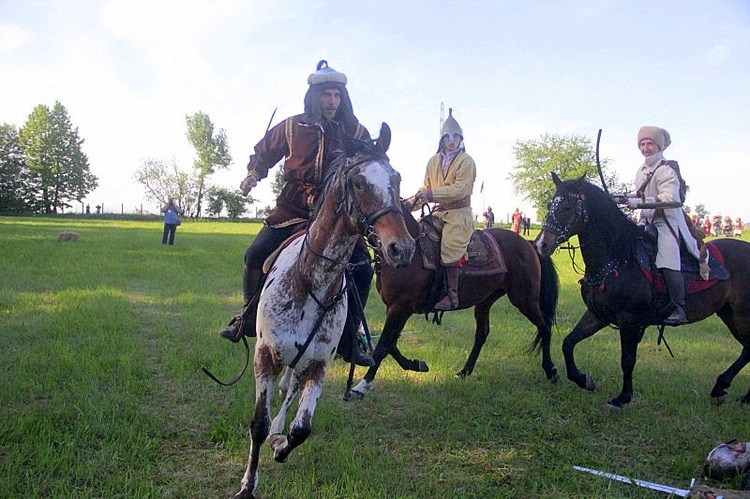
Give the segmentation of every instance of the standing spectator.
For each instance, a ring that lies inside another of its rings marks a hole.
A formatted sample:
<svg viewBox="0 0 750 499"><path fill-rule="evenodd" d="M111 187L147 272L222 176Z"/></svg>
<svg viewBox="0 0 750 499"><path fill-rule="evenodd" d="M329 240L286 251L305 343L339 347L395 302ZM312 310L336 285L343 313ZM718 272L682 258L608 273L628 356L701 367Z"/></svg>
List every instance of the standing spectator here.
<svg viewBox="0 0 750 499"><path fill-rule="evenodd" d="M164 226L162 244L166 244L173 245L177 226L181 223L179 217L183 212L173 198L169 198L168 203L160 210L164 215Z"/></svg>
<svg viewBox="0 0 750 499"><path fill-rule="evenodd" d="M518 208L516 208L512 216L511 221L511 230L516 233L520 233L520 228L522 215L520 212Z"/></svg>
<svg viewBox="0 0 750 499"><path fill-rule="evenodd" d="M531 223L530 221L530 217L524 216L522 216L523 231L523 235L530 235L530 227Z"/></svg>
<svg viewBox="0 0 750 499"><path fill-rule="evenodd" d="M721 216L712 216L711 235L711 236L718 237L721 233Z"/></svg>
<svg viewBox="0 0 750 499"><path fill-rule="evenodd" d="M483 215L484 219L483 225L483 229L487 229L493 227L495 221L494 214L491 207L489 206L488 205L487 210Z"/></svg>
<svg viewBox="0 0 750 499"><path fill-rule="evenodd" d="M731 236L732 234L732 224L731 217L729 216L724 216L722 220L721 227L722 234L725 236Z"/></svg>
<svg viewBox="0 0 750 499"><path fill-rule="evenodd" d="M704 234L704 236L708 236L710 233L712 224L709 215L705 215L703 219L702 225L701 228Z"/></svg>
<svg viewBox="0 0 750 499"><path fill-rule="evenodd" d="M736 237L741 237L743 228L743 223L740 217L737 217L735 220L733 230L733 236Z"/></svg>

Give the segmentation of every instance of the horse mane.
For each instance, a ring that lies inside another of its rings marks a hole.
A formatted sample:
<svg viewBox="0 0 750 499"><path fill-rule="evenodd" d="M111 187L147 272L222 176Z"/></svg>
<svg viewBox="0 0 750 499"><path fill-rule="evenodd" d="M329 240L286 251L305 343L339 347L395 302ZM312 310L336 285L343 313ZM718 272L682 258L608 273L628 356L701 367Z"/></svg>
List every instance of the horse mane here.
<svg viewBox="0 0 750 499"><path fill-rule="evenodd" d="M345 149L337 151L337 156L332 162L323 180L321 190L312 208L309 223L311 223L317 218L324 199L333 194L334 191L340 190L337 214L343 210L347 216L354 212L353 201L348 191L348 185L346 181L346 176L353 166L361 162L347 160L359 157L371 157L375 159L382 159L389 161L388 156L372 142L348 137L345 141Z"/></svg>
<svg viewBox="0 0 750 499"><path fill-rule="evenodd" d="M583 178L563 182L563 187L567 190L584 195L584 201L589 212L590 219L589 223L599 235L596 237L602 237L611 242L609 247L613 250L613 258L627 258L632 255L633 247L637 240L643 237L644 232L631 218L621 211L609 195L601 189Z"/></svg>

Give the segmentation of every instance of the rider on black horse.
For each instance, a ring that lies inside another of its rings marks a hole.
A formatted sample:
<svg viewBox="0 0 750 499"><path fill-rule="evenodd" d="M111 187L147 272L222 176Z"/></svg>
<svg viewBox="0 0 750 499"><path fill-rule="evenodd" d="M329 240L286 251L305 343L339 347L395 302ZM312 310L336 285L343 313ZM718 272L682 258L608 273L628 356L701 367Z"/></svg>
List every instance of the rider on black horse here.
<svg viewBox="0 0 750 499"><path fill-rule="evenodd" d="M681 273L680 247L682 242L691 255L700 260L698 243L688 225L683 209L679 207L655 208L645 208L640 210L639 225L652 225L658 232L656 267L660 269L663 275L669 295L674 306L671 314L663 321L665 325L675 326L687 323L687 319L684 309L686 302L685 282ZM685 202L681 197L681 179L676 170L664 159L663 152L671 143L670 135L666 130L653 126L643 126L638 133L638 146L645 159L636 175L636 192L628 194L627 205L632 209L637 209L643 204Z"/></svg>

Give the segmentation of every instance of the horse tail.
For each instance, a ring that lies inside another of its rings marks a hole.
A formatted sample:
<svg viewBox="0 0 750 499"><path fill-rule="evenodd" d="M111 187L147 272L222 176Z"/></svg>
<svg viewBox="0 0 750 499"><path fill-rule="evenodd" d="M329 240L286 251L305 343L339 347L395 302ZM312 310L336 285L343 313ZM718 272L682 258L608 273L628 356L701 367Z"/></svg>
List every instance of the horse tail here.
<svg viewBox="0 0 750 499"><path fill-rule="evenodd" d="M541 256L535 251L539 259L541 267L540 292L539 300L540 308L543 317L545 328L538 328L536 335L529 350L534 351L541 349L542 334L551 334L551 329L556 323L556 311L559 295L559 277L553 261L550 256Z"/></svg>

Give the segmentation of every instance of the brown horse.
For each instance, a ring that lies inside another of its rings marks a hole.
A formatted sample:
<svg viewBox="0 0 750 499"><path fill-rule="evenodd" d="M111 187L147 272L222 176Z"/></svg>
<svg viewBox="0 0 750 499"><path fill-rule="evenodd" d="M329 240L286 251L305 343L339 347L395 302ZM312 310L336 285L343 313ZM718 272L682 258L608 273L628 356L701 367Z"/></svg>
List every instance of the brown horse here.
<svg viewBox="0 0 750 499"><path fill-rule="evenodd" d="M557 187L541 232L535 241L540 255L549 256L560 244L577 234L586 271L581 283L581 293L588 309L562 343L568 378L582 388L595 390L595 381L579 370L574 361L574 349L577 344L610 324L619 328L623 379L621 392L608 403L617 409L631 401L633 393L632 378L639 344L647 326L660 324L669 311L667 294L656 291L639 264L636 253L644 238L644 231L623 214L609 195L583 178L563 182L553 172L552 177ZM730 276L728 280L718 280L713 286L688 295L686 313L690 323L700 321L714 314L719 316L742 346L741 354L733 364L719 376L710 394L718 402L722 401L733 379L750 360L750 278L750 243L730 239L722 239L711 242L720 252ZM738 401L750 403L750 391Z"/></svg>
<svg viewBox="0 0 750 499"><path fill-rule="evenodd" d="M509 230L495 228L484 231L496 240L505 259L507 272L490 276L474 277L461 276L459 291L459 310L473 307L476 326L474 345L463 368L456 376L463 378L472 373L477 359L490 331L489 313L492 306L498 299L507 294L511 303L537 327L536 335L529 349L542 352L542 367L548 380L557 381L558 374L550 355L551 329L554 323L559 289L558 276L551 259L537 256L533 246L521 236ZM417 244L411 263L405 268L395 268L385 265L377 271L377 289L386 307L386 318L382 332L373 355L375 363L352 391L353 396L361 399L371 387L381 363L389 353L404 370L426 372L430 369L423 360L405 358L398 348L398 339L409 317L418 313L429 313L439 297L433 291L437 272L424 268L421 246ZM406 226L413 238L425 237L422 227L409 213L408 207L404 207Z"/></svg>

